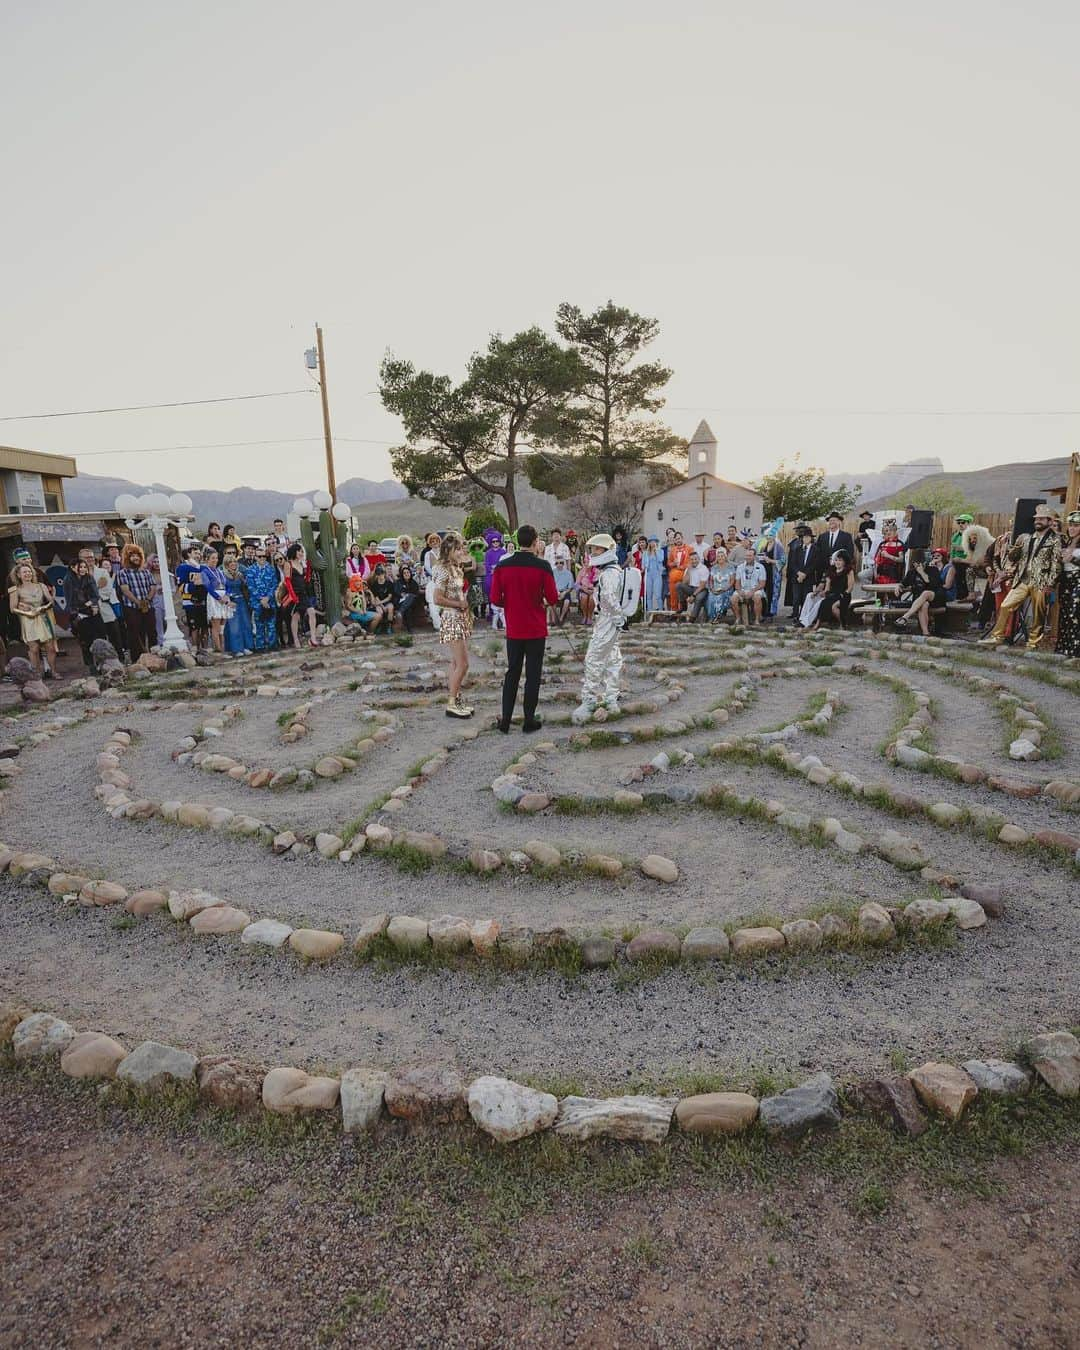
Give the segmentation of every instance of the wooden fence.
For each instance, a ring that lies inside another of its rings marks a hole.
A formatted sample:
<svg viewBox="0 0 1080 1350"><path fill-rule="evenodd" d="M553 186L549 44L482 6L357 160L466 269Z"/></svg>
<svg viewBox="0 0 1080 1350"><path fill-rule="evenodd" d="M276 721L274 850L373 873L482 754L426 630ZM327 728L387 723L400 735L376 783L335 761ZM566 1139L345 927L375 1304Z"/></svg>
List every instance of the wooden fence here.
<svg viewBox="0 0 1080 1350"><path fill-rule="evenodd" d="M985 526L994 538L1011 529L1013 524L1013 513L980 513L974 515L974 523ZM955 530L952 517L947 514L935 513L930 546L948 548ZM781 541L787 546L795 536L795 522L790 522L785 524L780 534ZM856 535L860 521L858 515L846 517L843 524L843 529ZM817 534L825 527L812 522Z"/></svg>

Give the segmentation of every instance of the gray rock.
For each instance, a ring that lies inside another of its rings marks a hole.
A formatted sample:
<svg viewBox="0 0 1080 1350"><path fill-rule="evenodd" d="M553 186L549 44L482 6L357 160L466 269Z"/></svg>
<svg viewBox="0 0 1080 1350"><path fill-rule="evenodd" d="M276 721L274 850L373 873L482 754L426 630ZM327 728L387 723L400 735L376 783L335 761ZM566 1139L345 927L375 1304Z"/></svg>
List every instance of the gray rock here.
<svg viewBox="0 0 1080 1350"><path fill-rule="evenodd" d="M1031 1039L1024 1048L1034 1070L1058 1096L1073 1097L1080 1095L1080 1043L1075 1036L1068 1032L1059 1031L1039 1035Z"/></svg>
<svg viewBox="0 0 1080 1350"><path fill-rule="evenodd" d="M682 942L681 955L684 960L710 960L727 958L730 950L730 942L727 934L722 928L706 926L692 929L687 933Z"/></svg>
<svg viewBox="0 0 1080 1350"><path fill-rule="evenodd" d="M123 1060L117 1070L117 1077L148 1090L160 1088L168 1084L192 1081L195 1077L197 1064L196 1056L184 1050L152 1041L142 1043Z"/></svg>
<svg viewBox="0 0 1080 1350"><path fill-rule="evenodd" d="M814 1075L800 1086L761 1100L758 1114L763 1125L769 1135L797 1138L816 1128L833 1127L841 1121L838 1099L831 1077L822 1071Z"/></svg>
<svg viewBox="0 0 1080 1350"><path fill-rule="evenodd" d="M580 949L582 966L587 969L603 968L612 965L616 958L616 944L612 939L602 936L592 936L584 939L580 945Z"/></svg>
<svg viewBox="0 0 1080 1350"><path fill-rule="evenodd" d="M10 1037L15 1058L22 1059L59 1057L73 1041L76 1033L68 1023L48 1013L38 1012L30 1015L18 1023Z"/></svg>
<svg viewBox="0 0 1080 1350"><path fill-rule="evenodd" d="M361 1132L372 1128L379 1118L382 1109L385 1089L389 1075L381 1070L363 1067L358 1067L346 1071L341 1078L340 1097L344 1133Z"/></svg>
<svg viewBox="0 0 1080 1350"><path fill-rule="evenodd" d="M995 1095L1015 1095L1027 1093L1030 1089L1031 1083L1030 1075L1020 1065L993 1058L984 1061L975 1059L966 1062L960 1066L975 1083L980 1093Z"/></svg>

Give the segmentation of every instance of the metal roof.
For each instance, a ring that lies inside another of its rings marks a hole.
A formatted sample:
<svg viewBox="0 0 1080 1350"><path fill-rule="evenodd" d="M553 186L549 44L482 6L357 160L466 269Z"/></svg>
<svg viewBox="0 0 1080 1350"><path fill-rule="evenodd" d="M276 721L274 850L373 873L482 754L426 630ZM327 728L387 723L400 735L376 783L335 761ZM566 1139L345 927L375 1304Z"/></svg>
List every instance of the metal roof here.
<svg viewBox="0 0 1080 1350"><path fill-rule="evenodd" d="M73 478L77 476L76 460L71 457L34 451L15 447L0 446L0 470L10 470L43 474L54 474L62 477Z"/></svg>

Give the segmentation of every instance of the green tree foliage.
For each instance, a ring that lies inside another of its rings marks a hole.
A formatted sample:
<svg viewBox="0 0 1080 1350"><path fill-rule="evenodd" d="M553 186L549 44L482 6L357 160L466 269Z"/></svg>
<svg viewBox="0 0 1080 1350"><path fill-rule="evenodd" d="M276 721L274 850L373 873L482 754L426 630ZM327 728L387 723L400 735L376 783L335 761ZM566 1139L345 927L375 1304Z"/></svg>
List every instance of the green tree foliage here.
<svg viewBox="0 0 1080 1350"><path fill-rule="evenodd" d="M977 514L983 509L979 503L968 497L961 486L950 480L946 479L914 487L904 494L906 504L910 504L922 509L928 509L943 517L951 518L964 513Z"/></svg>
<svg viewBox="0 0 1080 1350"><path fill-rule="evenodd" d="M508 339L493 334L485 350L471 357L465 381L455 387L449 377L416 370L411 363L387 354L380 369L380 395L385 407L403 419L408 443L390 452L394 473L412 494L441 505L478 505L477 496L492 495L502 500L511 530L519 524L514 482L520 466L520 445L540 416L552 411L578 386L579 366L576 358L535 326Z"/></svg>
<svg viewBox="0 0 1080 1350"><path fill-rule="evenodd" d="M851 512L859 498L861 487L857 483L853 489L842 483L838 488L829 488L824 481L824 470L820 468L802 468L797 454L790 468L784 461L771 473L750 485L763 495L762 515L764 520L769 521L783 515L787 521L821 519L835 510L845 516Z"/></svg>
<svg viewBox="0 0 1080 1350"><path fill-rule="evenodd" d="M589 314L568 302L558 306L555 329L577 359L578 371L573 397L552 403L532 420L536 444L555 448L532 455L527 465L531 485L564 498L589 489L601 481L610 489L622 474L662 467L658 462L686 452L686 442L657 420L642 415L658 412L664 401L660 393L671 377L671 370L659 363L637 359L659 333L658 321L638 315L610 301Z"/></svg>
<svg viewBox="0 0 1080 1350"><path fill-rule="evenodd" d="M463 536L466 540L482 536L485 530L494 529L506 534L509 528L507 519L492 507L481 507L472 511L466 518L462 528Z"/></svg>

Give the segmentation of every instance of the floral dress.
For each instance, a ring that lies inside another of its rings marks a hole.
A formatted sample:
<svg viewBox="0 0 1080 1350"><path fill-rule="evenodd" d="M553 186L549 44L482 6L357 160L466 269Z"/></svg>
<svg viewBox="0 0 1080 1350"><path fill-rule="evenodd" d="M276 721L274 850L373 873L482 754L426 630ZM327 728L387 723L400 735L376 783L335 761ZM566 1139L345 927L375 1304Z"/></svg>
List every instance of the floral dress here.
<svg viewBox="0 0 1080 1350"><path fill-rule="evenodd" d="M471 636L473 625L472 613L467 608L463 610L440 608L439 641L444 644L467 639ZM436 563L432 573L434 594L459 595L464 599L466 595L466 585L463 571L459 567Z"/></svg>

